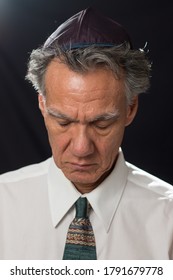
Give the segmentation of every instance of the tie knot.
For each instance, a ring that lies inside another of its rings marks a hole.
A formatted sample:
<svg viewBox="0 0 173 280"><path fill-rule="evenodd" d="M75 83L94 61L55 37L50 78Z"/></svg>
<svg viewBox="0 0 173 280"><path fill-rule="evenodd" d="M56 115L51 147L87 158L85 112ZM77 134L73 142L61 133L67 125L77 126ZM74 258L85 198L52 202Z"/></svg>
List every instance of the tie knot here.
<svg viewBox="0 0 173 280"><path fill-rule="evenodd" d="M76 218L86 218L87 216L87 208L88 204L87 202L87 198L83 197L84 198L80 197L76 202L75 204L76 208Z"/></svg>

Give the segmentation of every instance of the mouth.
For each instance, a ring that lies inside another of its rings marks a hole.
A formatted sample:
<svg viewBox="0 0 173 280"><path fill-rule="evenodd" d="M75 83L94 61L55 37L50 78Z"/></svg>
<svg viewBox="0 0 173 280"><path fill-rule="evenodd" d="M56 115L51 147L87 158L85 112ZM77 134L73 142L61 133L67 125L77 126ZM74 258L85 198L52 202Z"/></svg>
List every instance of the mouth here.
<svg viewBox="0 0 173 280"><path fill-rule="evenodd" d="M85 164L73 163L69 163L71 169L75 171L85 171L93 169L93 166L97 165L95 164Z"/></svg>

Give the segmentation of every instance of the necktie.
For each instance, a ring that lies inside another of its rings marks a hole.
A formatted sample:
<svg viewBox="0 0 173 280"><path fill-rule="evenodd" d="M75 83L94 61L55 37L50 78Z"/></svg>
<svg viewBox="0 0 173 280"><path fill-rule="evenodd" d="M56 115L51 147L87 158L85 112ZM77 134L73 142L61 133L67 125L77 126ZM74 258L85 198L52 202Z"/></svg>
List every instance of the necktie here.
<svg viewBox="0 0 173 280"><path fill-rule="evenodd" d="M94 234L90 221L87 214L88 210L88 206L87 199L85 198L79 198L75 204L76 208L76 215L74 219L70 225L69 228L67 235L66 243L64 253L63 260L96 260L96 250Z"/></svg>

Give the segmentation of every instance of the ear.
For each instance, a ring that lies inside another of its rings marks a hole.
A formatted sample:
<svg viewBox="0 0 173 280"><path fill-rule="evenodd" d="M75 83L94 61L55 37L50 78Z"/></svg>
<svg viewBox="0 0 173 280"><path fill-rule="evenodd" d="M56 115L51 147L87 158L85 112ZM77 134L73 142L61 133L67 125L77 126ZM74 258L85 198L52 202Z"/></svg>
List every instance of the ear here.
<svg viewBox="0 0 173 280"><path fill-rule="evenodd" d="M135 96L131 105L128 105L127 111L126 122L126 126L130 125L135 117L137 112L138 106L138 96L136 96L136 98Z"/></svg>
<svg viewBox="0 0 173 280"><path fill-rule="evenodd" d="M38 96L38 100L39 108L44 118L45 112L45 97L41 94L39 92Z"/></svg>

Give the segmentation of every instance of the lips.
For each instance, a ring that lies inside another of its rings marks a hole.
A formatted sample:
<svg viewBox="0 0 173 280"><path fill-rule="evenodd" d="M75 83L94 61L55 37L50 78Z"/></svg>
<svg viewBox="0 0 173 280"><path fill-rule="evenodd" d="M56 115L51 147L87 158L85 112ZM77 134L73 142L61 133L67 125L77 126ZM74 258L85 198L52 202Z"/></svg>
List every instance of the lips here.
<svg viewBox="0 0 173 280"><path fill-rule="evenodd" d="M69 163L69 164L71 168L71 169L75 170L84 171L90 170L95 164L85 164L73 163Z"/></svg>

